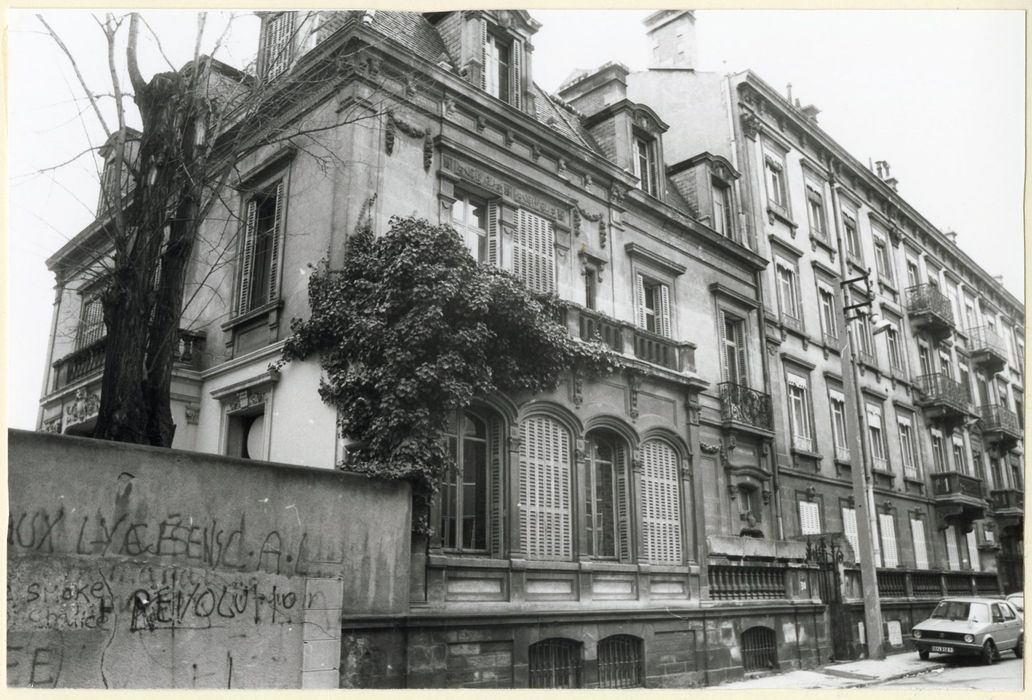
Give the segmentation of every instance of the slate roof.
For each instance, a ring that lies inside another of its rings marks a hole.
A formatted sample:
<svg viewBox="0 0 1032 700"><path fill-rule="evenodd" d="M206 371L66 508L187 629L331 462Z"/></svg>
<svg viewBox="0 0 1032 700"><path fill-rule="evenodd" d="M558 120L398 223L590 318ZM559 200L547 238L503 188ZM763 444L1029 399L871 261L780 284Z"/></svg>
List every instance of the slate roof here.
<svg viewBox="0 0 1032 700"><path fill-rule="evenodd" d="M448 53L447 48L436 28L420 13L383 10L375 10L371 27L403 45L419 56L436 65L442 53L448 56L453 65L457 65L455 58ZM365 12L355 11L360 17Z"/></svg>

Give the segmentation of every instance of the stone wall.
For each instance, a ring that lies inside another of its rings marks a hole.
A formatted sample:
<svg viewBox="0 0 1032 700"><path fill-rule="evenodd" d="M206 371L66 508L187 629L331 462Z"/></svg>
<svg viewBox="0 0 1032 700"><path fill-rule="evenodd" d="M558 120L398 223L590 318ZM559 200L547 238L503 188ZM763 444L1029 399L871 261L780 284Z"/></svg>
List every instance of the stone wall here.
<svg viewBox="0 0 1032 700"><path fill-rule="evenodd" d="M410 514L409 487L336 472L9 430L9 499L7 633L9 686L58 687L338 687L341 618L356 614L399 614L407 609Z"/></svg>

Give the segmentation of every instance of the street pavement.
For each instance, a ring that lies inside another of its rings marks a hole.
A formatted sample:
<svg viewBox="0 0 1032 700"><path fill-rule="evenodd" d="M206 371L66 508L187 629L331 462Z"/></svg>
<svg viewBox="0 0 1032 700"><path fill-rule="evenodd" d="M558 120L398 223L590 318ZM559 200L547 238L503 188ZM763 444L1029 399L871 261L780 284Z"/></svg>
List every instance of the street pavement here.
<svg viewBox="0 0 1032 700"><path fill-rule="evenodd" d="M975 688L985 690L1022 690L1023 663L1008 651L993 667L982 666L975 657L933 656L929 661L921 661L915 651L886 656L884 660L865 660L831 664L818 668L757 677L720 685L718 689L811 689L877 687L942 688Z"/></svg>

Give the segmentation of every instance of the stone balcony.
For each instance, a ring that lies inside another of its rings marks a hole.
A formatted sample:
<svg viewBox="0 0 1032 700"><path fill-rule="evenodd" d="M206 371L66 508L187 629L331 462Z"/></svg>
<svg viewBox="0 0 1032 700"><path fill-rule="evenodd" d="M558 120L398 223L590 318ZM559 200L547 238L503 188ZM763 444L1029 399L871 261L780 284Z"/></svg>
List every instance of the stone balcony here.
<svg viewBox="0 0 1032 700"><path fill-rule="evenodd" d="M968 475L952 471L931 474L931 491L936 507L937 514L944 527L954 525L963 531L970 529L970 522L985 517L987 509L982 479Z"/></svg>
<svg viewBox="0 0 1032 700"><path fill-rule="evenodd" d="M985 325L967 329L966 333L968 337L967 343L970 353L972 364L982 369L988 374L992 375L1005 368L1007 361L1007 354L1006 345L1002 337L994 330Z"/></svg>
<svg viewBox="0 0 1032 700"><path fill-rule="evenodd" d="M1000 532L1008 528L1016 528L1020 530L1023 525L1024 503L1024 492L1016 489L1000 489L991 491L990 500L993 510L993 517Z"/></svg>
<svg viewBox="0 0 1032 700"><path fill-rule="evenodd" d="M597 340L626 357L630 357L653 366L661 367L675 373L686 374L695 372L695 343L679 341L645 330L627 322L618 320L596 311L570 305L565 308L565 322L572 335L586 341Z"/></svg>
<svg viewBox="0 0 1032 700"><path fill-rule="evenodd" d="M913 328L926 333L937 339L943 339L951 335L955 327L952 308L946 296L935 286L928 284L921 284L910 287L906 290L906 308Z"/></svg>

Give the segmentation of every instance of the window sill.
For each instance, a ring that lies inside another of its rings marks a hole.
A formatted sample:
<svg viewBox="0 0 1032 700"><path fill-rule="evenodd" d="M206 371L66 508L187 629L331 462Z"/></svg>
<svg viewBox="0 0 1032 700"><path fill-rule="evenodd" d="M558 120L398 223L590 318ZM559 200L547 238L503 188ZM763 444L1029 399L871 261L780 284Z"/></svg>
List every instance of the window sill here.
<svg viewBox="0 0 1032 700"><path fill-rule="evenodd" d="M810 237L812 248L815 252L817 246L821 247L833 257L836 253L835 249L828 237L812 230L811 229Z"/></svg>
<svg viewBox="0 0 1032 700"><path fill-rule="evenodd" d="M879 274L878 278L879 280L879 285L884 289L891 291L894 295L898 294L898 290L894 282L886 277Z"/></svg>
<svg viewBox="0 0 1032 700"><path fill-rule="evenodd" d="M799 225L794 222L788 210L775 203L768 200L767 208L768 220L771 225L777 220L790 227L793 238Z"/></svg>
<svg viewBox="0 0 1032 700"><path fill-rule="evenodd" d="M821 453L793 446L790 449L791 454L815 460L819 462L823 460L823 456Z"/></svg>
<svg viewBox="0 0 1032 700"><path fill-rule="evenodd" d="M861 273L866 273L866 268L864 267L863 260L851 254L847 254L847 262L857 271Z"/></svg>
<svg viewBox="0 0 1032 700"><path fill-rule="evenodd" d="M283 299L278 299L251 310L233 318L221 325L222 331L229 331L237 327L245 324L266 314L270 314L274 312L278 313L283 308Z"/></svg>
<svg viewBox="0 0 1032 700"><path fill-rule="evenodd" d="M894 482L896 478L896 474L894 472L877 468L872 468L872 473L876 475L884 477L890 481Z"/></svg>
<svg viewBox="0 0 1032 700"><path fill-rule="evenodd" d="M909 476L905 475L903 478L905 483L910 483L924 487L924 481L920 477L914 476Z"/></svg>

